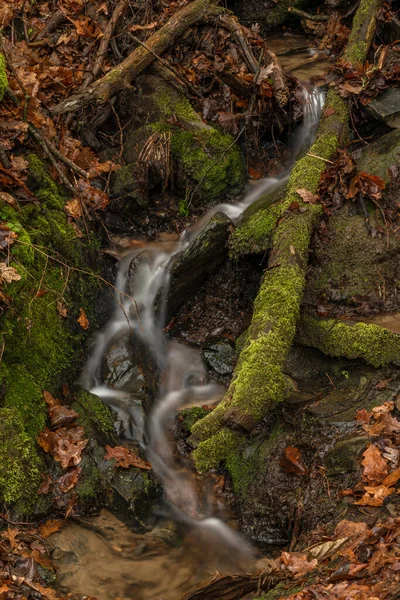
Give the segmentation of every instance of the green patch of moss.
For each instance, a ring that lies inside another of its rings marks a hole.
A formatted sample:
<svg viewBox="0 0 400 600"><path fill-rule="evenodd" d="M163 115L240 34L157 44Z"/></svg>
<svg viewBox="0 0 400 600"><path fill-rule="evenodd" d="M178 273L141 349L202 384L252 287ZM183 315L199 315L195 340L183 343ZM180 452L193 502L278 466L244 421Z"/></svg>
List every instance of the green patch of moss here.
<svg viewBox="0 0 400 600"><path fill-rule="evenodd" d="M99 397L84 390L80 390L77 396L76 401L72 406L80 415L79 422L85 429L86 435L93 435L99 432L107 439L111 439L115 438L115 419L111 410L107 405L103 403Z"/></svg>
<svg viewBox="0 0 400 600"><path fill-rule="evenodd" d="M193 457L197 468L199 472L206 472L218 466L220 462L226 459L229 455L238 450L239 447L244 444L245 440L241 434L224 427L215 435L211 438L199 444L199 445L193 453Z"/></svg>
<svg viewBox="0 0 400 600"><path fill-rule="evenodd" d="M236 145L232 145L233 141L232 136L207 127L198 130L190 131L176 128L172 129L171 147L173 155L176 159L181 170L180 178L184 180L188 189L192 191L196 190L196 195L201 197L208 201L216 200L227 194L236 195L242 191L245 179L243 158L240 150Z"/></svg>
<svg viewBox="0 0 400 600"><path fill-rule="evenodd" d="M209 412L209 411L200 407L192 407L181 411L178 418L180 423L180 426L184 433L189 434L191 431L194 424L198 421L206 416Z"/></svg>
<svg viewBox="0 0 400 600"><path fill-rule="evenodd" d="M100 490L104 487L102 478L101 473L99 469L95 467L87 465L84 465L84 475L79 481L76 487L76 491L81 501L85 503L98 500L100 494Z"/></svg>
<svg viewBox="0 0 400 600"><path fill-rule="evenodd" d="M325 320L304 316L299 324L298 334L302 344L317 348L327 355L337 357L345 357L351 359L362 359L374 367L386 366L391 363L400 364L400 335L395 334L380 326L361 323L350 325L331 319Z"/></svg>
<svg viewBox="0 0 400 600"><path fill-rule="evenodd" d="M15 430L21 436L30 438L30 449L34 448L32 461L38 460L34 440L46 421L47 411L43 398L43 389L55 394L62 383L70 383L74 375L71 366L78 357L86 334L76 322L81 305L87 312L91 320L90 298L98 287L98 281L89 277L84 278L57 261L67 262L77 267L86 266L84 256L89 256L95 246L91 239L83 247L77 240L74 229L68 224L66 215L63 210L64 200L59 190L38 158L30 155L29 160L31 177L30 186L40 200L39 204L26 204L18 211L4 203L0 203L0 216L18 236L11 249L11 263L21 275L21 279L6 286L6 292L11 298L10 307L3 317L1 334L4 347L0 372L3 406L17 414ZM23 500L29 501L30 491L28 486L25 493L22 488L19 500L19 510L24 510ZM68 310L68 318L62 318L57 309L57 301L63 302Z"/></svg>
<svg viewBox="0 0 400 600"><path fill-rule="evenodd" d="M6 61L4 56L1 52L0 55L0 101L2 101L4 97L5 91L7 90L8 86L8 80L6 72Z"/></svg>
<svg viewBox="0 0 400 600"><path fill-rule="evenodd" d="M21 415L16 407L2 407L0 411L0 436L1 440L0 451L0 500L7 504L14 504L24 498L26 509L33 504L35 495L39 485L42 466L33 441L30 435L26 432Z"/></svg>
<svg viewBox="0 0 400 600"><path fill-rule="evenodd" d="M355 66L361 66L365 62L368 49L368 44L371 38L371 34L375 29L375 20L374 16L378 10L380 3L378 0L361 0L360 4L353 19L352 27L347 46L344 55L345 60L350 61Z"/></svg>

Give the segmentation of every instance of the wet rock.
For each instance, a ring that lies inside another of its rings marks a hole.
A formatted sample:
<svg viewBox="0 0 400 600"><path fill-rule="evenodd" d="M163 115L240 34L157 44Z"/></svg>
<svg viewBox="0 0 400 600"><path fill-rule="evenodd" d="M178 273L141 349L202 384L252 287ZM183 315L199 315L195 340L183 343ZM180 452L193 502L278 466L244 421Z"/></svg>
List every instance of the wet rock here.
<svg viewBox="0 0 400 600"><path fill-rule="evenodd" d="M382 136L373 142L354 152L353 155L356 160L359 170L371 174L376 175L384 179L387 184L391 180L388 169L394 165L399 164L400 160L400 130L397 129ZM400 116L400 90L398 90L397 109Z"/></svg>
<svg viewBox="0 0 400 600"><path fill-rule="evenodd" d="M265 193L257 200L248 206L241 217L229 241L229 245L230 255L234 258L248 254L257 254L266 253L270 247L270 242L271 236L276 224L277 217L274 211L274 205L285 196L287 181L284 180ZM258 187L256 187L248 193L256 193ZM258 182L259 187L263 182Z"/></svg>
<svg viewBox="0 0 400 600"><path fill-rule="evenodd" d="M128 392L136 396L141 397L146 396L146 386L143 375L137 365L133 357L133 345L129 333L114 341L108 350L104 360L103 369L103 380L107 386L117 390Z"/></svg>
<svg viewBox="0 0 400 600"><path fill-rule="evenodd" d="M366 109L368 113L376 119L384 122L391 127L396 128L400 128L400 89L395 87L390 87L383 92L380 96L369 103Z"/></svg>
<svg viewBox="0 0 400 600"><path fill-rule="evenodd" d="M397 17L393 17L390 22L384 25L383 33L384 41L389 44L396 41L400 39L400 19Z"/></svg>
<svg viewBox="0 0 400 600"><path fill-rule="evenodd" d="M343 474L350 473L358 470L359 465L358 460L361 454L365 448L369 440L368 436L365 435L361 436L356 436L336 442L334 446L327 454L324 460L324 466L327 468L327 477Z"/></svg>
<svg viewBox="0 0 400 600"><path fill-rule="evenodd" d="M232 373L234 361L236 355L235 350L229 343L219 343L204 349L203 352L206 362L211 368L219 374L224 375Z"/></svg>
<svg viewBox="0 0 400 600"><path fill-rule="evenodd" d="M134 173L134 164L128 164L121 168L112 175L110 186L110 195L112 199L123 200L130 203L131 208L142 208L148 205L148 201L147 197L144 193Z"/></svg>
<svg viewBox="0 0 400 600"><path fill-rule="evenodd" d="M227 242L229 235L231 223L230 219L222 213L216 213L205 228L179 256L171 269L171 276L168 297L168 318L172 318L189 298L195 295L210 274L214 272L227 256Z"/></svg>
<svg viewBox="0 0 400 600"><path fill-rule="evenodd" d="M281 0L277 3L276 0L230 0L227 7L232 10L242 24L248 27L258 24L264 34L272 31L280 25L289 20L291 16L287 9L291 6L300 8L306 4L305 0Z"/></svg>

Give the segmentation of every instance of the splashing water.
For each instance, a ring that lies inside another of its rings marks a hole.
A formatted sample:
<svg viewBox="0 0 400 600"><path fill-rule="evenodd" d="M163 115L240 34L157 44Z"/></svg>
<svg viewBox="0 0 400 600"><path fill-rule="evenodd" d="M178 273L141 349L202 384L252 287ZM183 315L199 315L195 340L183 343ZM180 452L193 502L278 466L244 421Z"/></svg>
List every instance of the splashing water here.
<svg viewBox="0 0 400 600"><path fill-rule="evenodd" d="M186 471L182 472L174 456L169 437L175 415L185 407L219 402L225 391L219 386L207 383L207 375L199 353L194 349L176 342L168 342L163 331L167 305L167 295L170 276L169 269L178 253L186 249L207 224L215 213L224 212L233 222L237 221L246 208L262 195L275 189L287 179L297 154L310 144L316 130L324 100L324 93L316 88L309 92L304 90L305 105L303 123L297 128L293 143L292 159L281 178L265 178L248 188L242 200L235 204L220 204L211 209L192 227L184 232L180 239L169 251L161 250L150 245L145 249L135 250L121 260L116 281L116 306L113 315L104 330L97 335L92 354L88 360L82 382L85 387L115 409L124 426L126 436L137 440L145 452L152 465L154 473L163 485L165 497L171 506L176 519L204 534L208 540L219 544L238 557L249 558L252 553L251 547L240 534L232 530L221 520L208 515L198 492L195 477ZM102 380L101 373L102 362L110 344L130 332L149 354L156 372L160 374L154 405L145 425L142 410L132 402L129 393L107 387Z"/></svg>

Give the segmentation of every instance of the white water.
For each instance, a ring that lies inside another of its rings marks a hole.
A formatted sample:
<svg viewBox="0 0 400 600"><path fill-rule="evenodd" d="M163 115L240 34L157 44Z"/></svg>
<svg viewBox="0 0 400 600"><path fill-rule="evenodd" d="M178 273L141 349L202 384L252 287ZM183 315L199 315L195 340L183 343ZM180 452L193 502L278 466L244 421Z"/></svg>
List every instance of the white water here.
<svg viewBox="0 0 400 600"><path fill-rule="evenodd" d="M162 483L166 500L172 508L175 518L205 533L208 541L218 542L238 557L251 556L251 548L241 535L231 529L222 521L208 514L209 509L200 498L193 475L180 469L174 457L169 438L175 415L186 406L216 402L223 396L224 390L213 384L207 384L207 375L198 351L180 343L167 341L163 331L169 280L169 268L176 254L185 249L204 228L215 213L222 212L234 221L238 220L245 209L262 195L280 185L287 179L296 156L312 140L324 101L323 93L315 88L312 92L304 92L305 98L304 121L295 131L291 161L281 178L267 178L249 186L242 200L235 204L221 204L211 209L192 227L185 232L172 250L165 251L150 245L145 249L135 250L121 260L115 286L117 290L115 310L106 328L97 335L92 354L88 361L83 379L84 386L116 410L125 427L126 435L138 440L151 463L155 475ZM145 426L142 413L130 400L129 394L105 386L101 378L101 366L110 344L129 331L149 349L160 376L160 381L154 406ZM156 298L159 308L155 309Z"/></svg>

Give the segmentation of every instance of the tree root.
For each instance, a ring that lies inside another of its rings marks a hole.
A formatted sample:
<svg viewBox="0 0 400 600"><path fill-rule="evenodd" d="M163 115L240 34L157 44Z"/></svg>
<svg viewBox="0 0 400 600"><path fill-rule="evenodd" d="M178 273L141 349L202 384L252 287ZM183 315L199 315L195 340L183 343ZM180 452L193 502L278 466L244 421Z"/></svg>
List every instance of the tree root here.
<svg viewBox="0 0 400 600"><path fill-rule="evenodd" d="M285 199L278 206L276 228L272 236L272 247L268 264L254 307L252 320L245 345L240 355L229 390L222 402L214 411L194 425L191 439L197 446L194 458L199 468L210 467L213 457L209 452L209 445L213 446L209 438L218 434L222 426L232 426L251 431L257 423L271 411L288 393L287 381L281 371L294 338L305 286L305 279L311 235L322 211L321 205L304 204L296 190L303 188L315 193L327 161L346 138L348 129L348 105L332 87L328 93L324 113L319 126L316 139L308 154L296 162L291 174ZM354 35L345 52L345 59L353 54L353 46L358 44L359 38L365 28L359 28L360 19L365 25L367 13L370 24L375 21L375 12L379 4L378 0L362 0L354 18L358 35ZM365 61L369 47L363 43L361 53L357 60ZM300 205L303 212L294 212L289 209L294 201ZM212 466L216 466L222 457L222 450Z"/></svg>
<svg viewBox="0 0 400 600"><path fill-rule="evenodd" d="M400 335L393 333L381 326L362 323L350 324L334 319L321 319L303 315L299 323L296 335L296 339L300 344L316 348L327 355L335 357L344 357L350 359L362 359L375 368L385 366L391 363L400 366Z"/></svg>

